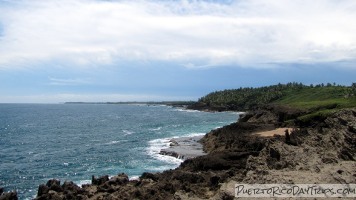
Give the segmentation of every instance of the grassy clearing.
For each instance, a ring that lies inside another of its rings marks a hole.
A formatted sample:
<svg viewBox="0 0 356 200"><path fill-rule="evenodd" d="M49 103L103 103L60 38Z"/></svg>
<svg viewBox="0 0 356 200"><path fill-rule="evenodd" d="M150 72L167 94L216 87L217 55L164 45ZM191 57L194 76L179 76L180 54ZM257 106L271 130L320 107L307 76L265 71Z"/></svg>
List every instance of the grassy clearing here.
<svg viewBox="0 0 356 200"><path fill-rule="evenodd" d="M277 104L290 106L291 107L298 108L307 111L307 114L298 117L297 120L304 124L310 124L314 121L321 121L325 119L336 111L341 109L346 108L356 107L356 97L354 96L352 97L348 96L349 92L348 88L335 86L337 87L327 87L307 88L303 88L298 91L285 91L284 96L276 101Z"/></svg>
<svg viewBox="0 0 356 200"><path fill-rule="evenodd" d="M283 105L287 105L293 107L315 111L327 109L338 109L352 107L356 107L356 97L347 97L348 92L348 88L334 86L336 87L327 87L307 88L303 88L297 91L285 91L283 97L275 101L275 103Z"/></svg>
<svg viewBox="0 0 356 200"><path fill-rule="evenodd" d="M297 119L302 122L305 123L309 123L315 121L320 121L325 119L329 116L331 115L339 109L326 109L324 110L313 112L312 113L301 116L300 115Z"/></svg>

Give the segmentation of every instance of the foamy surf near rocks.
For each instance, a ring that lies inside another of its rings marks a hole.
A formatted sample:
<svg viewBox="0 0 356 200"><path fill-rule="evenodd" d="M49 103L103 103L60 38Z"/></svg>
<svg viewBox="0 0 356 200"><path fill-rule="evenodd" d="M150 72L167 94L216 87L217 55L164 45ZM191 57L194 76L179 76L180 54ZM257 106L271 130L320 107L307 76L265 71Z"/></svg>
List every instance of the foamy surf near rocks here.
<svg viewBox="0 0 356 200"><path fill-rule="evenodd" d="M292 131L290 135L291 142L286 142L284 135L277 135L270 137L262 137L255 133L273 130L278 125L247 122L238 122L210 132L201 139L205 149L208 154L185 160L178 168L158 173L145 173L137 180L128 180L126 174L120 174L114 178L94 178L96 184L83 185L82 190L74 191L61 187L63 191L59 192L51 190L35 199L66 199L66 195L75 195L75 199L230 199L234 199L234 183L249 183L254 184L259 183L302 184L324 183L343 184L356 183L356 147L356 109L348 109L339 111L326 118L319 121L314 121L312 126L301 127ZM186 143L191 148L196 148L191 142L200 140L188 138L173 139L179 144L171 147L181 149ZM49 187L58 183L52 181Z"/></svg>
<svg viewBox="0 0 356 200"><path fill-rule="evenodd" d="M203 147L199 140L202 139L203 135L198 135L200 136L185 137L175 138L170 140L170 144L168 148L162 149L160 152L161 155L165 155L174 157L180 159L184 160L197 157L200 156L205 155L207 154L203 151Z"/></svg>

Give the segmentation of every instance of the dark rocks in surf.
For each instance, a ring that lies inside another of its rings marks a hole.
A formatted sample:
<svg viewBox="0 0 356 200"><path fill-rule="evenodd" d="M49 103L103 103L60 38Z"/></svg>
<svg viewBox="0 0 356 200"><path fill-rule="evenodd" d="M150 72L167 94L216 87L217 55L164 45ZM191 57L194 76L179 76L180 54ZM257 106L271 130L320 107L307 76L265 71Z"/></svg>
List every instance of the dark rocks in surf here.
<svg viewBox="0 0 356 200"><path fill-rule="evenodd" d="M172 139L170 141L170 146L179 146L178 142L176 140Z"/></svg>
<svg viewBox="0 0 356 200"><path fill-rule="evenodd" d="M137 180L129 181L127 175L123 174L110 178L95 178L92 184L83 185L82 190L78 190L76 186L68 187L61 186L63 192L48 191L35 199L176 199L234 199L234 194L228 191L229 186L233 187L235 183L308 183L312 180L321 180L327 183L356 183L356 175L354 170L356 153L356 133L356 109L349 109L340 111L320 122L320 126L302 127L292 131L289 135L291 144L287 144L285 136L263 138L250 133L272 130L278 127L278 123L260 123L263 121L268 122L270 114L264 114L260 116L252 116L250 122L238 122L210 132L201 139L205 150L208 154L184 161L178 168L158 173L145 173ZM52 180L51 184L44 185L49 189L55 183ZM295 176L300 173L304 175ZM257 120L261 122L251 122Z"/></svg>
<svg viewBox="0 0 356 200"><path fill-rule="evenodd" d="M77 185L72 182L73 181L65 181L61 186L59 180L58 180L53 179L48 181L46 185L40 185L38 191L38 193L36 199L40 200L45 199L81 199L82 194L84 190Z"/></svg>
<svg viewBox="0 0 356 200"><path fill-rule="evenodd" d="M107 175L99 177L100 178L95 178L94 174L92 177L92 181L91 179L93 185L100 185L104 183L109 180L109 176Z"/></svg>
<svg viewBox="0 0 356 200"><path fill-rule="evenodd" d="M129 178L126 174L122 173L118 175L113 177L112 178L108 180L108 183L111 185L121 185L125 184L129 182Z"/></svg>
<svg viewBox="0 0 356 200"><path fill-rule="evenodd" d="M165 149L161 150L159 154L164 155L170 156L180 159L184 159L184 156L179 155L177 152L171 151L168 149Z"/></svg>
<svg viewBox="0 0 356 200"><path fill-rule="evenodd" d="M63 190L61 186L60 185L60 181L55 179L51 179L50 181L49 179L45 185L43 184L39 186L37 195L40 196L44 194L48 194L50 192L48 191L58 192L62 192Z"/></svg>
<svg viewBox="0 0 356 200"><path fill-rule="evenodd" d="M0 200L18 200L17 192L16 191L8 192L4 192L4 188L0 188Z"/></svg>
<svg viewBox="0 0 356 200"><path fill-rule="evenodd" d="M204 136L200 136L184 137L171 139L169 147L165 149L162 149L159 154L164 155L171 156L180 159L184 160L197 157L200 156L205 155L207 154L203 151L203 147L202 144L198 141Z"/></svg>

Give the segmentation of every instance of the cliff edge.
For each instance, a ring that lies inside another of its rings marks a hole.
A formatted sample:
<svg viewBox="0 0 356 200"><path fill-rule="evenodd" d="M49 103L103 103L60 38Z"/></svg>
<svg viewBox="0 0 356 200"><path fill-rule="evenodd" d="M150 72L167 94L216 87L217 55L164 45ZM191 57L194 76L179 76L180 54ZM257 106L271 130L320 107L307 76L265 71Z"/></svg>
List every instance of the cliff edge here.
<svg viewBox="0 0 356 200"><path fill-rule="evenodd" d="M249 113L238 122L210 132L201 139L204 149L209 154L184 161L178 168L154 174L145 172L138 180L129 180L126 174L120 174L111 178L105 176L97 178L93 176L92 183L80 187L71 182L66 182L62 184L57 180L50 180L45 184L39 186L38 193L36 200L49 199L234 199L234 187L235 183L334 183L356 183L356 108L338 110L324 118L308 118L313 121L299 120L299 125L295 125L285 135L263 136L256 134L265 131L272 131L278 128L287 128L288 123L280 123L280 114L271 110L260 110Z"/></svg>

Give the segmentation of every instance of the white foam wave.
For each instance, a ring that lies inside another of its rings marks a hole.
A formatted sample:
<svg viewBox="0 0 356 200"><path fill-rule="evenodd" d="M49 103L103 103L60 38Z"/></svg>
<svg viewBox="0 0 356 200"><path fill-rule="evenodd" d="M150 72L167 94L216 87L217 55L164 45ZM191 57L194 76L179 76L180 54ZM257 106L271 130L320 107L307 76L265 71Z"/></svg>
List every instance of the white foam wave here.
<svg viewBox="0 0 356 200"><path fill-rule="evenodd" d="M120 141L113 140L115 141L111 141L107 143L104 144L106 145L110 145L119 143Z"/></svg>
<svg viewBox="0 0 356 200"><path fill-rule="evenodd" d="M243 114L247 113L245 112L241 112L231 111L227 111L227 112L238 115Z"/></svg>
<svg viewBox="0 0 356 200"><path fill-rule="evenodd" d="M156 159L159 160L166 162L170 164L174 164L178 166L184 160L169 156L159 154L162 149L165 149L169 147L171 138L163 138L161 139L155 139L148 142L149 143L149 147L147 149L147 154Z"/></svg>
<svg viewBox="0 0 356 200"><path fill-rule="evenodd" d="M188 134L180 136L183 137L194 137L199 136L203 136L207 133L190 133Z"/></svg>
<svg viewBox="0 0 356 200"><path fill-rule="evenodd" d="M193 113L196 112L202 112L198 110L192 110L179 108L178 109L174 109L174 111L185 112L189 112Z"/></svg>
<svg viewBox="0 0 356 200"><path fill-rule="evenodd" d="M160 107L170 107L164 104L158 104L155 106Z"/></svg>
<svg viewBox="0 0 356 200"><path fill-rule="evenodd" d="M132 175L134 176L130 176L129 178L130 182L132 180L139 180L139 176L137 175Z"/></svg>
<svg viewBox="0 0 356 200"><path fill-rule="evenodd" d="M127 130L122 130L122 132L126 133L123 135L130 135L134 133L135 133L135 132Z"/></svg>
<svg viewBox="0 0 356 200"><path fill-rule="evenodd" d="M82 185L87 184L91 184L91 180L81 180L77 181L74 181L75 184L81 187Z"/></svg>
<svg viewBox="0 0 356 200"><path fill-rule="evenodd" d="M149 144L148 152L147 153L152 156L153 156L160 153L161 149L168 148L170 143L170 138L164 138L162 139L155 139L148 142Z"/></svg>
<svg viewBox="0 0 356 200"><path fill-rule="evenodd" d="M158 128L154 128L148 129L152 131L157 131L162 129L162 127L156 127Z"/></svg>
<svg viewBox="0 0 356 200"><path fill-rule="evenodd" d="M149 143L149 147L147 149L147 154L154 158L158 160L163 161L171 165L164 166L161 166L158 170L161 170L161 171L169 169L173 167L177 167L185 160L165 155L161 155L160 152L162 149L166 149L170 147L171 140L176 138L195 137L199 136L203 136L207 133L198 133L194 132L196 133L191 133L179 136L174 136L169 138L165 138L155 139L148 142ZM149 170L157 170L156 166L154 169L146 169ZM173 165L175 166L170 166Z"/></svg>

